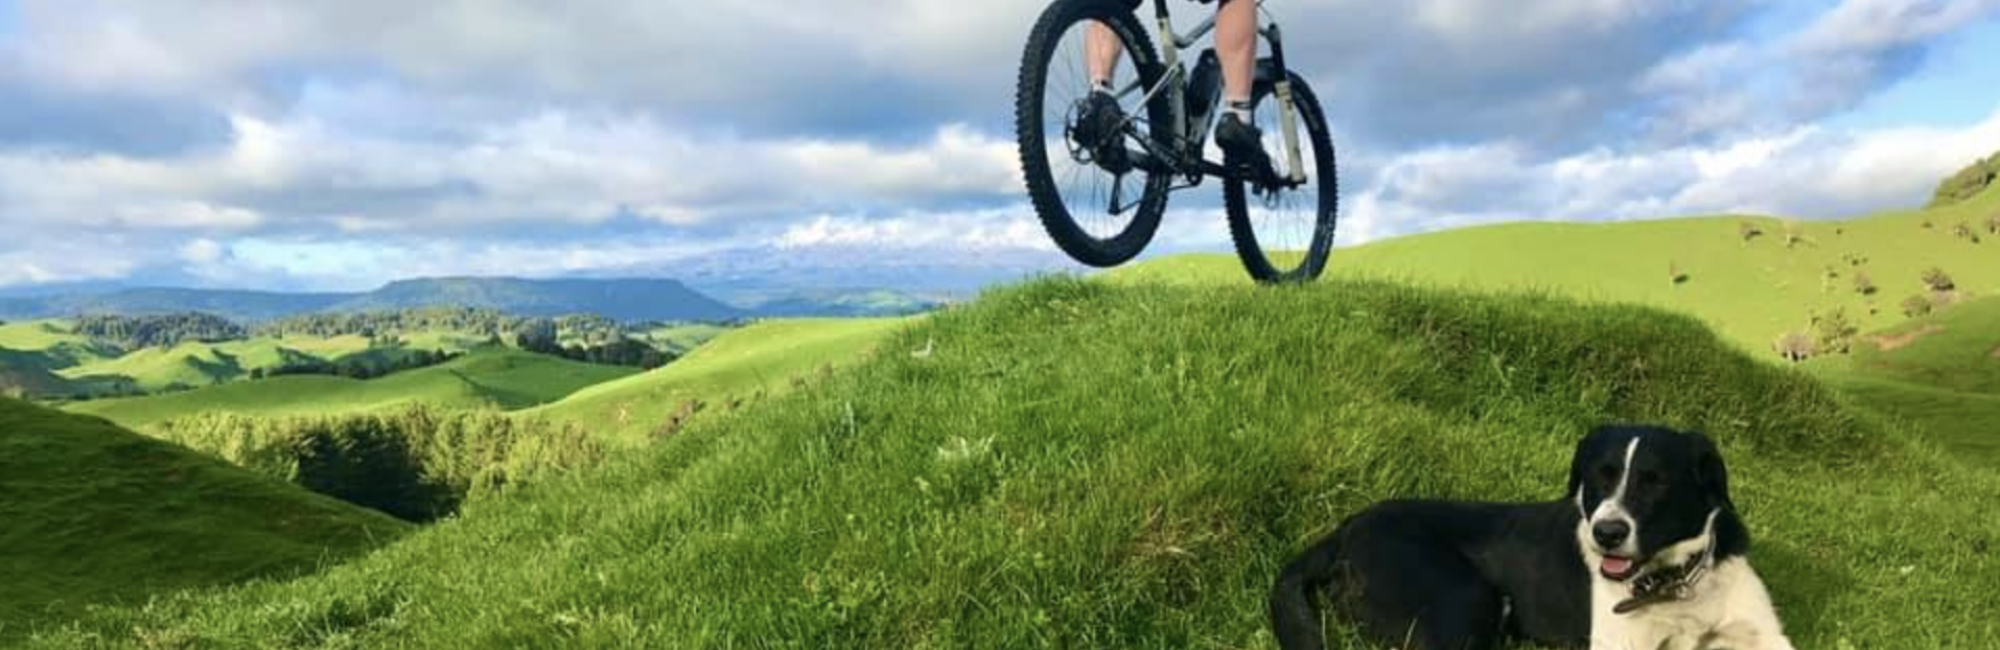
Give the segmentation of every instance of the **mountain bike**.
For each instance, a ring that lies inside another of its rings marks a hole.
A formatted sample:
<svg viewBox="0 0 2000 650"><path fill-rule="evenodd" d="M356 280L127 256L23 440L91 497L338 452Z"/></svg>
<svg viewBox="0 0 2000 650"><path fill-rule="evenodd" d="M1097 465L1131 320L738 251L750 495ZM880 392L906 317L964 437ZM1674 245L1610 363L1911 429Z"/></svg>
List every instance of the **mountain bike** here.
<svg viewBox="0 0 2000 650"><path fill-rule="evenodd" d="M1248 273L1261 283L1295 283L1317 279L1328 261L1337 219L1338 188L1334 147L1323 110L1307 81L1285 66L1283 33L1259 2L1259 34L1269 53L1257 61L1253 97L1253 123L1261 129L1270 163L1262 168L1220 160L1220 150L1207 144L1221 101L1221 66L1213 47L1201 51L1191 70L1181 58L1215 28L1214 16L1185 33L1175 33L1167 0L1152 0L1163 47L1156 51L1137 14L1140 0L1057 0L1044 11L1028 38L1017 82L1016 132L1026 186L1040 220L1058 247L1078 262L1095 267L1113 267L1135 258L1155 236L1171 192L1197 187L1208 177L1219 179L1231 240ZM1078 119L1092 89L1085 42L1092 24L1108 27L1124 46L1111 81L1123 119L1115 129L1080 130Z"/></svg>

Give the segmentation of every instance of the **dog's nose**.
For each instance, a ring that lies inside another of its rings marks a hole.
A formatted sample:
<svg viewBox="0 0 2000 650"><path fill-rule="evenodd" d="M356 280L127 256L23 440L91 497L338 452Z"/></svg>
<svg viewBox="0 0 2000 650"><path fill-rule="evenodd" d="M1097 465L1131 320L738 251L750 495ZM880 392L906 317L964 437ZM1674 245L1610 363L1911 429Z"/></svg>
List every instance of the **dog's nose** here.
<svg viewBox="0 0 2000 650"><path fill-rule="evenodd" d="M1608 549L1620 546L1629 538L1632 528L1629 522L1619 519L1607 519L1595 523L1592 528L1593 537L1601 548Z"/></svg>

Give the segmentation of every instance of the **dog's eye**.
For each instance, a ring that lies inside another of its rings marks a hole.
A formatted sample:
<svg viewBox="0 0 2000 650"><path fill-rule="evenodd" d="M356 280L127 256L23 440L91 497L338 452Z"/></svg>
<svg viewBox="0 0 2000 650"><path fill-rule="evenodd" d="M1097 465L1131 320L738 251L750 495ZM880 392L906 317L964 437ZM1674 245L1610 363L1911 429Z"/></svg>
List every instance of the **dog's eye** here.
<svg viewBox="0 0 2000 650"><path fill-rule="evenodd" d="M1662 483L1664 479L1663 475L1659 472L1650 470L1642 470L1636 474L1635 478L1638 485L1645 487L1653 487Z"/></svg>
<svg viewBox="0 0 2000 650"><path fill-rule="evenodd" d="M1597 467L1597 478L1603 483L1610 483L1614 482L1619 478L1620 472L1620 468L1614 464L1606 464Z"/></svg>

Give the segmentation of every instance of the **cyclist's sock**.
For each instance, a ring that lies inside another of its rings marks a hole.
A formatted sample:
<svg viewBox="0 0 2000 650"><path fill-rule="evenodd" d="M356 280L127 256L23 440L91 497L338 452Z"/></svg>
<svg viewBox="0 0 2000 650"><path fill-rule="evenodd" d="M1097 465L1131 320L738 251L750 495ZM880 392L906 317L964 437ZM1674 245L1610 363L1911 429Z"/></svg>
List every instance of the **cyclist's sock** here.
<svg viewBox="0 0 2000 650"><path fill-rule="evenodd" d="M1234 114L1243 124L1251 124L1253 119L1252 110L1252 104L1247 97L1242 99L1226 99L1224 103L1224 113Z"/></svg>
<svg viewBox="0 0 2000 650"><path fill-rule="evenodd" d="M1109 80L1094 80L1092 83L1092 90L1099 93L1112 94L1114 90L1113 86Z"/></svg>

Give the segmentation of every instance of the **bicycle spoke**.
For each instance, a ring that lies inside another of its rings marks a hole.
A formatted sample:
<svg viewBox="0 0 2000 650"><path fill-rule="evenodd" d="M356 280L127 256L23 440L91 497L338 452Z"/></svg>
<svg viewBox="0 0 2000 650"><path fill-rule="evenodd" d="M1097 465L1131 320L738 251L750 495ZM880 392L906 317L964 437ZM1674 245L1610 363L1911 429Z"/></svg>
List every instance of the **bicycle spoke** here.
<svg viewBox="0 0 2000 650"><path fill-rule="evenodd" d="M1073 223L1091 237L1108 238L1122 233L1135 213L1113 203L1125 193L1137 193L1152 185L1150 173L1134 170L1133 186L1125 186L1125 180L1094 164L1075 160L1077 143L1070 141L1069 129L1078 106L1094 89L1090 83L1088 33L1093 22L1083 22L1072 26L1057 44L1045 75L1041 117L1043 125L1044 152L1061 201L1068 211ZM1129 150L1134 149L1134 138L1152 129L1144 109L1135 96L1119 102L1133 128L1118 139ZM1111 81L1139 78L1129 50L1120 55L1111 73Z"/></svg>
<svg viewBox="0 0 2000 650"><path fill-rule="evenodd" d="M1319 224L1320 179L1316 177L1317 154L1308 142L1302 142L1300 169L1305 172L1305 181L1299 185L1275 188L1268 192L1258 190L1253 183L1244 182L1244 205L1255 242L1268 262L1280 273L1290 273L1304 264ZM1264 143L1281 177L1288 178L1293 170L1283 143L1282 123L1278 118L1276 97L1267 97L1256 107L1253 121L1264 133ZM1297 126L1302 132L1309 127L1302 119Z"/></svg>

